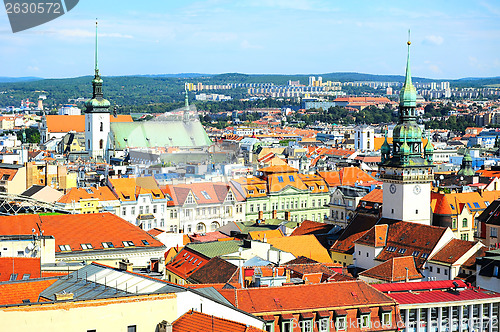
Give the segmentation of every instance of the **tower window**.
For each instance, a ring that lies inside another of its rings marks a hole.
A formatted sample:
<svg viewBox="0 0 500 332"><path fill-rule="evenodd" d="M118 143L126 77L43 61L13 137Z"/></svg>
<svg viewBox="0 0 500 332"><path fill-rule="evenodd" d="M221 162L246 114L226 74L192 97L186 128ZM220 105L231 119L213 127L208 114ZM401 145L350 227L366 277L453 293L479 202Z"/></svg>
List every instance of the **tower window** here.
<svg viewBox="0 0 500 332"><path fill-rule="evenodd" d="M99 149L101 149L102 151L103 147L103 143L104 143L102 138L99 142Z"/></svg>
<svg viewBox="0 0 500 332"><path fill-rule="evenodd" d="M91 144L89 139L88 141L88 149L92 148L91 147Z"/></svg>
<svg viewBox="0 0 500 332"><path fill-rule="evenodd" d="M394 209L393 210L392 208L391 213L394 214Z"/></svg>
<svg viewBox="0 0 500 332"><path fill-rule="evenodd" d="M417 209L415 213L418 214L418 210Z"/></svg>
<svg viewBox="0 0 500 332"><path fill-rule="evenodd" d="M103 122L100 122L100 131L103 132Z"/></svg>

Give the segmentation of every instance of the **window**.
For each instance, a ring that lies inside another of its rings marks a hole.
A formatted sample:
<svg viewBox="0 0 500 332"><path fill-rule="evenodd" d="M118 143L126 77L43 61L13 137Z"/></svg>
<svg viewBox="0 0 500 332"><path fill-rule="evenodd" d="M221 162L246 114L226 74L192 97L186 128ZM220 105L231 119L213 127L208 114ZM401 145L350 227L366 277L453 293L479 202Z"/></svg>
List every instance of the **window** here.
<svg viewBox="0 0 500 332"><path fill-rule="evenodd" d="M383 313L382 314L382 325L391 325L391 312L385 312Z"/></svg>
<svg viewBox="0 0 500 332"><path fill-rule="evenodd" d="M205 191L201 191L201 194L205 197L203 198L210 199L211 199L210 195Z"/></svg>
<svg viewBox="0 0 500 332"><path fill-rule="evenodd" d="M456 218L452 218L452 229L456 229L457 227L457 220Z"/></svg>
<svg viewBox="0 0 500 332"><path fill-rule="evenodd" d="M124 247L135 246L134 242L132 241L122 241L122 242L124 246Z"/></svg>
<svg viewBox="0 0 500 332"><path fill-rule="evenodd" d="M131 215L135 215L135 207L131 207Z"/></svg>
<svg viewBox="0 0 500 332"><path fill-rule="evenodd" d="M462 226L463 228L467 228L468 226L468 222L467 218L464 218L462 222Z"/></svg>
<svg viewBox="0 0 500 332"><path fill-rule="evenodd" d="M362 314L360 318L361 318L361 328L366 328L370 327L370 314Z"/></svg>
<svg viewBox="0 0 500 332"><path fill-rule="evenodd" d="M137 332L137 330L136 325L131 325L127 327L127 332Z"/></svg>
<svg viewBox="0 0 500 332"><path fill-rule="evenodd" d="M143 212L144 207L142 206L140 206L139 209L139 214L143 214L144 210Z"/></svg>
<svg viewBox="0 0 500 332"><path fill-rule="evenodd" d="M319 318L318 331L321 332L328 332L330 331L329 326L330 328L330 323L329 318L321 318L320 320ZM344 330L345 328L345 319L344 321ZM338 328L337 326L337 330L342 330ZM346 318L344 317L343 317L344 319Z"/></svg>
<svg viewBox="0 0 500 332"><path fill-rule="evenodd" d="M20 257L24 257L24 251L17 251L17 256Z"/></svg>
<svg viewBox="0 0 500 332"><path fill-rule="evenodd" d="M164 218L160 219L160 227L164 227L164 219L162 219Z"/></svg>
<svg viewBox="0 0 500 332"><path fill-rule="evenodd" d="M62 251L71 251L71 249L70 245L59 245L59 249Z"/></svg>
<svg viewBox="0 0 500 332"><path fill-rule="evenodd" d="M293 324L292 320L283 320L281 326L281 331L284 332L292 332L293 330Z"/></svg>
<svg viewBox="0 0 500 332"><path fill-rule="evenodd" d="M285 182L284 181L282 176L278 176L277 179L278 177L278 182L281 183Z"/></svg>
<svg viewBox="0 0 500 332"><path fill-rule="evenodd" d="M146 240L141 240L141 242L145 245L150 245L150 243Z"/></svg>
<svg viewBox="0 0 500 332"><path fill-rule="evenodd" d="M157 205L153 205L153 210L152 211L153 213L157 213Z"/></svg>
<svg viewBox="0 0 500 332"><path fill-rule="evenodd" d="M145 213L148 214L149 212L149 205L145 207Z"/></svg>
<svg viewBox="0 0 500 332"><path fill-rule="evenodd" d="M300 322L300 327L302 332L312 332L313 330L312 325L312 320L304 320Z"/></svg>
<svg viewBox="0 0 500 332"><path fill-rule="evenodd" d="M420 251L414 251L412 254L412 256L417 257L420 253Z"/></svg>
<svg viewBox="0 0 500 332"><path fill-rule="evenodd" d="M430 272L433 272L433 266L430 266L429 269Z"/></svg>
<svg viewBox="0 0 500 332"><path fill-rule="evenodd" d="M474 207L476 208L480 208L480 204L479 206L478 202L473 202Z"/></svg>
<svg viewBox="0 0 500 332"><path fill-rule="evenodd" d="M103 149L103 145L104 143L102 138L99 142L99 149L103 150L101 149Z"/></svg>
<svg viewBox="0 0 500 332"><path fill-rule="evenodd" d="M114 248L114 246L112 242L102 242L103 249L104 248Z"/></svg>
<svg viewBox="0 0 500 332"><path fill-rule="evenodd" d="M440 274L440 269L441 268L437 267L437 273Z"/></svg>
<svg viewBox="0 0 500 332"><path fill-rule="evenodd" d="M498 275L499 268L498 266L494 266L493 272L493 276L497 277Z"/></svg>
<svg viewBox="0 0 500 332"><path fill-rule="evenodd" d="M91 145L90 140L88 140L88 148L90 151Z"/></svg>
<svg viewBox="0 0 500 332"><path fill-rule="evenodd" d="M274 332L274 321L270 322L266 322L265 325L265 331L270 332Z"/></svg>
<svg viewBox="0 0 500 332"><path fill-rule="evenodd" d="M23 280L28 280L30 278L30 274L23 274L22 279Z"/></svg>
<svg viewBox="0 0 500 332"><path fill-rule="evenodd" d="M14 273L10 275L9 280L9 281L13 281L17 279L18 274Z"/></svg>
<svg viewBox="0 0 500 332"><path fill-rule="evenodd" d="M444 269L444 275L448 275L448 270L446 269Z"/></svg>
<svg viewBox="0 0 500 332"><path fill-rule="evenodd" d="M427 259L429 257L429 253L422 253L421 258L423 259Z"/></svg>
<svg viewBox="0 0 500 332"><path fill-rule="evenodd" d="M294 176L292 175L290 175L289 178L290 181L292 182L296 181L294 179Z"/></svg>
<svg viewBox="0 0 500 332"><path fill-rule="evenodd" d="M400 248L398 251L398 253L403 254L406 252L406 248Z"/></svg>
<svg viewBox="0 0 500 332"><path fill-rule="evenodd" d="M197 231L200 232L204 232L205 230L205 225L202 223L198 223L197 226Z"/></svg>
<svg viewBox="0 0 500 332"><path fill-rule="evenodd" d="M490 237L494 237L495 238L497 237L498 229L494 227L491 227L490 230Z"/></svg>

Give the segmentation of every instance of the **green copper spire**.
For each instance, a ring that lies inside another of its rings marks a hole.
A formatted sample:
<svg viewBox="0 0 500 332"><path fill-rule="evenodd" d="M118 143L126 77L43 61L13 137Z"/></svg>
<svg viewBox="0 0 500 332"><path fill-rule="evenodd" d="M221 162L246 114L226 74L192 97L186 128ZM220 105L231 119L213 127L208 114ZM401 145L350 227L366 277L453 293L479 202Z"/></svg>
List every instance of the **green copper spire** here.
<svg viewBox="0 0 500 332"><path fill-rule="evenodd" d="M400 93L400 107L416 107L416 90L412 83L410 65L410 47L411 43L410 38L410 30L409 33L409 37L407 43L408 47L407 62L406 68L405 81L402 89Z"/></svg>

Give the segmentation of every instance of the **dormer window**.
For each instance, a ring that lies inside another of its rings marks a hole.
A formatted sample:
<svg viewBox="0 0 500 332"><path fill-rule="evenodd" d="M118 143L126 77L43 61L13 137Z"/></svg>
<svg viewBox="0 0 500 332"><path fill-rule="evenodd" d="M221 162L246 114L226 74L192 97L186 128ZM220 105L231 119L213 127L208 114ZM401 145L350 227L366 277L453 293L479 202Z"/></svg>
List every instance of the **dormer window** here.
<svg viewBox="0 0 500 332"><path fill-rule="evenodd" d="M59 245L59 249L62 251L71 251L71 246L69 245Z"/></svg>
<svg viewBox="0 0 500 332"><path fill-rule="evenodd" d="M88 243L86 244L81 244L82 249L84 250L93 249L92 245Z"/></svg>

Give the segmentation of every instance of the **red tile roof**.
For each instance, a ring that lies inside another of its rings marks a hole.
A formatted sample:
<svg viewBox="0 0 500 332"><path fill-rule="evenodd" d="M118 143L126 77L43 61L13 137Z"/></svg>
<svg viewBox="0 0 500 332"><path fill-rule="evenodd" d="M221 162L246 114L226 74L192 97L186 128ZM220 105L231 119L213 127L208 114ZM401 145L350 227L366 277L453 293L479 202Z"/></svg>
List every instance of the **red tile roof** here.
<svg viewBox="0 0 500 332"><path fill-rule="evenodd" d="M238 308L253 314L261 314L275 312L280 312L304 310L321 310L322 308L345 307L388 304L393 305L394 301L386 295L378 291L362 281L350 281L303 285L262 288L251 288L231 290L224 289L219 291L223 296Z"/></svg>
<svg viewBox="0 0 500 332"><path fill-rule="evenodd" d="M321 177L325 179L329 186L352 185L358 183L373 182L377 181L374 178L364 171L357 167L344 167L340 171L324 172L320 172L318 173Z"/></svg>
<svg viewBox="0 0 500 332"><path fill-rule="evenodd" d="M11 274L17 274L17 278L12 280L22 280L23 275L29 275L29 278L33 279L36 278L40 278L40 271L41 269L40 258L16 257L0 257L0 281L9 281Z"/></svg>
<svg viewBox="0 0 500 332"><path fill-rule="evenodd" d="M50 286L59 279L57 278L48 278L48 279L20 281L4 283L0 283L0 305L18 304L23 303L23 300L28 300L31 302L38 302L40 293Z"/></svg>
<svg viewBox="0 0 500 332"><path fill-rule="evenodd" d="M363 197L360 201L370 202L382 204L383 202L383 190L381 189L375 189Z"/></svg>
<svg viewBox="0 0 500 332"><path fill-rule="evenodd" d="M166 265L167 270L185 280L190 277L192 273L193 273L206 264L210 259L206 257L199 253L192 250L186 246L174 257L172 261L168 262Z"/></svg>
<svg viewBox="0 0 500 332"><path fill-rule="evenodd" d="M197 234L187 235L189 238L190 242L207 242L216 241L220 239L226 239L230 238L230 237L218 231L214 231L216 232L208 232L204 234Z"/></svg>
<svg viewBox="0 0 500 332"><path fill-rule="evenodd" d="M443 290L438 290L424 291L416 293L415 292L393 293L387 295L401 304L433 303L461 301L470 301L495 298L500 298L500 294L498 293L477 291L469 289L459 291Z"/></svg>
<svg viewBox="0 0 500 332"><path fill-rule="evenodd" d="M339 252L341 253L352 254L354 250L354 242L357 240L372 228L376 224L380 217L369 214L358 213L352 221L348 225L344 231L343 231L338 240L331 246L330 251Z"/></svg>
<svg viewBox="0 0 500 332"><path fill-rule="evenodd" d="M98 213L94 214L54 215L26 215L4 216L0 217L0 234L7 235L32 235L32 229L44 231L44 235L50 235L55 237L55 248L56 254L62 252L59 246L68 245L71 247L71 251L76 252L83 251L81 244L90 244L94 248L86 251L105 249L102 243L108 242L112 242L114 248L138 248L163 247L163 244L157 240L152 236L138 227L115 215L110 213ZM127 246L121 241L132 241L135 246Z"/></svg>
<svg viewBox="0 0 500 332"><path fill-rule="evenodd" d="M118 199L109 188L104 186L105 187L94 188L96 187L86 188L72 188L63 196L57 202L66 204L74 202L78 202L82 199L97 199L100 201L105 201L116 200Z"/></svg>
<svg viewBox="0 0 500 332"><path fill-rule="evenodd" d="M326 224L324 223L307 220L306 220L301 223L299 227L294 230L291 235L292 236L302 235L313 234L324 234L329 232L334 226L330 224Z"/></svg>
<svg viewBox="0 0 500 332"><path fill-rule="evenodd" d="M405 281L407 277L409 281L417 279L422 279L423 277L417 269L415 265L414 256L405 256L403 257L395 257L372 268L364 271L360 273L360 276L376 279L382 280L388 282L400 282Z"/></svg>
<svg viewBox="0 0 500 332"><path fill-rule="evenodd" d="M393 293L394 292L419 291L426 290L431 290L446 289L455 287L453 282L456 282L460 288L466 287L465 281L457 280L444 280L440 281L428 281L420 282L398 283L374 284L371 286L384 293L389 292Z"/></svg>
<svg viewBox="0 0 500 332"><path fill-rule="evenodd" d="M457 239L453 239L449 242L433 256L430 259L430 260L447 264L453 264L464 255L471 249L476 245L476 242Z"/></svg>
<svg viewBox="0 0 500 332"><path fill-rule="evenodd" d="M190 310L172 323L173 327L173 332L185 332L206 331L229 332L264 332L264 331L255 327L244 324L238 322L225 319L191 310Z"/></svg>

